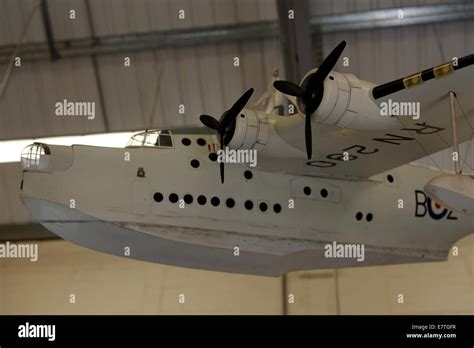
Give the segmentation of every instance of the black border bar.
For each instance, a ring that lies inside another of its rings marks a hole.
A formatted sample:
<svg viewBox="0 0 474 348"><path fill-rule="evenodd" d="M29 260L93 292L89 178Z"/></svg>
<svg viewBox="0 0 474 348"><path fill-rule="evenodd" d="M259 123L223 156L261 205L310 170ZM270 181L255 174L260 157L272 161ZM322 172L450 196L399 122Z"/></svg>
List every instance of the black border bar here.
<svg viewBox="0 0 474 348"><path fill-rule="evenodd" d="M398 316L222 316L173 316L0 316L0 346L3 348L34 345L43 347L73 345L125 345L133 347L149 344L181 344L194 345L199 343L224 345L231 344L246 345L250 343L261 345L280 344L290 347L301 344L308 344L313 347L338 345L343 344L348 347L360 345L432 347L436 346L453 347L472 347L474 340L474 317L466 315L450 316L419 315L413 316L402 315ZM26 323L37 325L55 325L55 340L51 342L46 338L18 338L20 326ZM430 332L440 334L455 334L456 338L410 338L407 334L426 334ZM426 325L426 329L419 328Z"/></svg>

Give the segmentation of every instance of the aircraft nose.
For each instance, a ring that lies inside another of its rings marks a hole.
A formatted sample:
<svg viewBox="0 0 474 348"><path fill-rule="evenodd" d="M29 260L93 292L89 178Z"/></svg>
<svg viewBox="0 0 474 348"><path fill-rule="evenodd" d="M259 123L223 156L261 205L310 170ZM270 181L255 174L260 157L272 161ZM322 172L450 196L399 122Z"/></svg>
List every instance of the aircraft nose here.
<svg viewBox="0 0 474 348"><path fill-rule="evenodd" d="M50 145L36 142L27 146L22 150L21 159L21 164L24 171L62 171L66 170L72 166L73 158L73 150L72 146Z"/></svg>

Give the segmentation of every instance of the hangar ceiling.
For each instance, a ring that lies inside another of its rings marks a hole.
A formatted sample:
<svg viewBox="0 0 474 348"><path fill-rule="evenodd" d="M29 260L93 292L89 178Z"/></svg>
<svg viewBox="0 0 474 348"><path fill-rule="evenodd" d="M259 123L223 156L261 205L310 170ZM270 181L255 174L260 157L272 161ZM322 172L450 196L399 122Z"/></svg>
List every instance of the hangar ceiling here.
<svg viewBox="0 0 474 348"><path fill-rule="evenodd" d="M186 30L191 33L201 33L224 26L241 29L240 36L224 35L222 41L208 43L203 39L198 43L183 47L151 48L110 54L82 55L57 59L24 59L20 68L13 68L4 94L0 99L0 140L135 130L156 127L167 127L198 124L198 116L203 113L219 116L246 88L255 87L254 102L265 90L276 67L284 77L286 62L278 29L278 4L286 1L262 0L140 0L136 1L116 0L47 0L53 39L65 49L74 42L109 37L126 44L126 40L166 31L169 35ZM349 42L344 54L351 60L348 68L338 63L336 70L355 74L362 79L382 83L446 61L455 56L460 57L474 52L474 26L472 2L448 1L370 0L346 1L308 0L309 18L313 24L311 61L317 62L320 55L325 56L341 39ZM39 0L0 0L0 57L10 57L26 25L21 48L48 45ZM1 238L12 239L22 231L37 229L18 199L20 172L18 163L0 163L0 227ZM416 24L408 26L395 23L386 28L363 30L364 26L377 26L373 11L405 8L422 5L423 11ZM96 119L58 117L54 115L54 104L62 99L96 101ZM433 160L441 167L450 169L452 165L448 151L419 162L433 166ZM245 36L245 27L266 24L266 35L256 30L253 37ZM0 58L0 83L8 70L7 60ZM463 10L440 10L440 4L458 4ZM356 21L348 15L365 11L365 17ZM338 20L343 29L323 29ZM474 153L471 149L467 164L473 168ZM124 57L130 57L131 67L124 67ZM179 114L178 108L181 103L185 106L185 114ZM69 19L70 9L75 9L76 19ZM183 8L186 19L179 19L178 12ZM240 57L240 66L234 66L234 57ZM463 145L460 153L466 153L468 145ZM349 19L358 25L347 26Z"/></svg>

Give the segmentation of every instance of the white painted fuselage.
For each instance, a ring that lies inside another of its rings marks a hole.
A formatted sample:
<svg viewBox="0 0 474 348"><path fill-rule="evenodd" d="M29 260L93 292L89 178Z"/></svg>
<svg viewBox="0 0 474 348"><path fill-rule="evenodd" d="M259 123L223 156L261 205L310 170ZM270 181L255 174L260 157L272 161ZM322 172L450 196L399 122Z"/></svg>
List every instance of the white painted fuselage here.
<svg viewBox="0 0 474 348"><path fill-rule="evenodd" d="M109 148L74 145L63 160L69 166L60 170L24 170L21 197L28 210L45 227L62 238L85 247L115 255L177 266L220 271L275 276L291 271L300 270L445 260L451 245L473 231L473 218L436 207L422 192L423 186L439 172L408 164L364 181L355 181L277 173L251 168L244 164L225 164L225 184L220 182L217 162L208 157L217 144L216 136L209 132L193 133L173 133L173 146L169 148L138 147L132 148ZM325 254L325 246L334 242L365 245L364 261L353 258L328 258ZM199 195L207 198L204 204L197 203ZM178 202L169 201L172 194L177 194ZM210 202L216 196L220 203L215 206ZM192 143L187 146L182 143L184 137ZM251 179L244 177L246 171L251 171ZM199 145L197 139L204 139L205 145ZM144 176L139 175L139 168L143 168Z"/></svg>

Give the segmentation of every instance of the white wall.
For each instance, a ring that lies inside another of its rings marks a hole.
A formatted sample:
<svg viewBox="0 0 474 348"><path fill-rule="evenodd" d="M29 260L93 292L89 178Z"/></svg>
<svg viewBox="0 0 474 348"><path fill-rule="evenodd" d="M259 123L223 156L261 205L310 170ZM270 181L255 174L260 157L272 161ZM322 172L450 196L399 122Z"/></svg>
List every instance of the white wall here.
<svg viewBox="0 0 474 348"><path fill-rule="evenodd" d="M0 314L222 314L279 314L283 312L283 294L282 279L193 270L147 263L108 255L89 250L64 241L47 241L39 243L39 260L35 263L22 259L0 259ZM457 244L460 256L453 256L446 262L405 265L343 269L337 270L337 282L334 270L289 273L287 277L287 293L294 295L295 303L287 305L288 314L474 314L474 235L470 235ZM68 296L73 293L76 297L76 304L70 304ZM404 304L397 303L398 294L404 294ZM185 304L179 304L179 294L185 294Z"/></svg>

